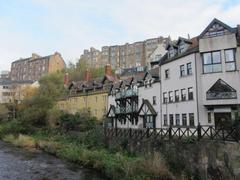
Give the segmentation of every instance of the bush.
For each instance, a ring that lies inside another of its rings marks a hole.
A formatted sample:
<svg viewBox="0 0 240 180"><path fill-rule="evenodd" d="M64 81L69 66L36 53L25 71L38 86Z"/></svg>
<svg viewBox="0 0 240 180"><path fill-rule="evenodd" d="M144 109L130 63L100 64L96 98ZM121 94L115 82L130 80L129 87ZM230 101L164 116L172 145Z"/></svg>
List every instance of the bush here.
<svg viewBox="0 0 240 180"><path fill-rule="evenodd" d="M59 120L60 127L68 131L69 130L87 131L96 127L97 121L97 119L96 118L91 116L87 113L83 111L81 112L79 112L74 115L73 114L65 113L61 114Z"/></svg>
<svg viewBox="0 0 240 180"><path fill-rule="evenodd" d="M19 121L17 119L13 119L15 120L12 120L8 122L2 123L0 126L0 137L4 137L5 135L10 134L10 133L15 135L21 133L25 134L33 132L33 128L28 128L30 127L25 126Z"/></svg>

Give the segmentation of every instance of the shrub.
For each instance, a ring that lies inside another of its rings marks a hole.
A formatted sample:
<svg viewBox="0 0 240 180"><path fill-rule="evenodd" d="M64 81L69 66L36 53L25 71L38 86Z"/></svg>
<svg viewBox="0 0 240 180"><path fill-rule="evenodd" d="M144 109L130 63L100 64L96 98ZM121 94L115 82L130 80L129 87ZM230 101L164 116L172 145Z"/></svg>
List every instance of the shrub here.
<svg viewBox="0 0 240 180"><path fill-rule="evenodd" d="M25 126L19 121L17 119L13 119L15 120L12 120L8 122L2 123L0 126L0 137L4 137L6 135L10 133L15 135L21 133L25 134L26 133L31 133L33 129L31 128L29 128Z"/></svg>
<svg viewBox="0 0 240 180"><path fill-rule="evenodd" d="M82 112L77 112L77 113L73 115L73 114L66 113L66 112L62 114L61 115L59 119L59 123L62 128L68 131L69 130L87 131L94 128L95 127L97 123L97 119L96 118L91 116L85 111L80 111Z"/></svg>

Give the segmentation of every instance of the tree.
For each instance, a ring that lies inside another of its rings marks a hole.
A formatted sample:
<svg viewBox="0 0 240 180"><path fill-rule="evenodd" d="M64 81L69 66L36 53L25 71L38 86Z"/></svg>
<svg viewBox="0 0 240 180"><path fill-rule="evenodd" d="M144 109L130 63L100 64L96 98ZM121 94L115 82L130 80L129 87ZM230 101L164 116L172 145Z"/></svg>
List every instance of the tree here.
<svg viewBox="0 0 240 180"><path fill-rule="evenodd" d="M7 107L3 104L0 104L0 121L7 120L8 118L9 111Z"/></svg>
<svg viewBox="0 0 240 180"><path fill-rule="evenodd" d="M47 119L49 110L51 110L55 105L57 99L61 96L65 94L65 90L63 85L64 79L63 81L64 74L62 73L56 73L54 74L47 75L43 77L39 80L40 87L39 85L39 87L32 97L24 100L23 102L24 108L20 111L19 116L19 120L25 124L27 126L31 125L34 126L43 126L47 125Z"/></svg>

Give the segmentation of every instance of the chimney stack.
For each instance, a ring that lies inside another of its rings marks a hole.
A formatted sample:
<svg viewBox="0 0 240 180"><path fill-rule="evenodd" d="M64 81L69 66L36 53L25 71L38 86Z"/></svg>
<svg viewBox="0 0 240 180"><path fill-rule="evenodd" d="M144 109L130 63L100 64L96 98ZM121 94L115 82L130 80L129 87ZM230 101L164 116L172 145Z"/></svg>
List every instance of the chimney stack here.
<svg viewBox="0 0 240 180"><path fill-rule="evenodd" d="M89 69L87 69L85 73L84 81L85 80L86 81L90 81L91 79L91 73Z"/></svg>
<svg viewBox="0 0 240 180"><path fill-rule="evenodd" d="M105 67L105 75L112 76L112 71L110 63L109 65L108 63Z"/></svg>
<svg viewBox="0 0 240 180"><path fill-rule="evenodd" d="M68 86L69 82L69 74L67 73L65 73L64 78L64 86Z"/></svg>

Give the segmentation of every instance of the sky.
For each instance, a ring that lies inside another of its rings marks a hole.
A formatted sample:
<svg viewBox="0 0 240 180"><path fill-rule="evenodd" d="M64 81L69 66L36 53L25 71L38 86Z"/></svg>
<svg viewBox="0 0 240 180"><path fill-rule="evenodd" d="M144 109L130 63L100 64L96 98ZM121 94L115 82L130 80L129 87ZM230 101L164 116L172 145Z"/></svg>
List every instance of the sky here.
<svg viewBox="0 0 240 180"><path fill-rule="evenodd" d="M198 36L214 17L233 27L240 23L240 0L147 0L7 0L0 0L0 71L5 70L10 70L11 62L21 58L30 57L33 52L43 56L59 52L67 63L71 62L75 63L85 49L92 47L100 49L102 46L130 43L160 36L169 37L175 40L178 36L187 37L189 33L190 37Z"/></svg>

